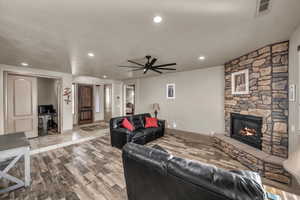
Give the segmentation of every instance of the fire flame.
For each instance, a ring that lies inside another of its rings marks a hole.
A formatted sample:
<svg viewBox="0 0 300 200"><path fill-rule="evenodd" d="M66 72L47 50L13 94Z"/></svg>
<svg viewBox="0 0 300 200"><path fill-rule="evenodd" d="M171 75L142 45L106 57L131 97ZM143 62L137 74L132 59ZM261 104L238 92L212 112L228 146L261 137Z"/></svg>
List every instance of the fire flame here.
<svg viewBox="0 0 300 200"><path fill-rule="evenodd" d="M240 134L246 136L251 136L256 135L256 130L255 129L251 129L251 128L246 127L240 130Z"/></svg>

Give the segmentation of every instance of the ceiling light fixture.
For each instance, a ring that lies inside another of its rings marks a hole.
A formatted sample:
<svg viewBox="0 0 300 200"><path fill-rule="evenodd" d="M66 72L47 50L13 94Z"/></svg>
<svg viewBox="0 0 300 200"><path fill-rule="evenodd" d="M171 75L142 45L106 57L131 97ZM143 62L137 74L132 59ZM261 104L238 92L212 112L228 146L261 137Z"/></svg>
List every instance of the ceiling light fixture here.
<svg viewBox="0 0 300 200"><path fill-rule="evenodd" d="M94 53L90 53L92 52L88 53L89 58L90 57L94 57L95 56Z"/></svg>
<svg viewBox="0 0 300 200"><path fill-rule="evenodd" d="M22 62L21 65L24 66L28 66L29 64L25 62Z"/></svg>
<svg viewBox="0 0 300 200"><path fill-rule="evenodd" d="M107 77L107 75L103 75L103 78L106 79Z"/></svg>
<svg viewBox="0 0 300 200"><path fill-rule="evenodd" d="M156 16L153 18L153 22L156 23L161 23L162 21L162 17L160 16Z"/></svg>
<svg viewBox="0 0 300 200"><path fill-rule="evenodd" d="M201 60L205 60L206 59L205 56L199 56L198 59Z"/></svg>

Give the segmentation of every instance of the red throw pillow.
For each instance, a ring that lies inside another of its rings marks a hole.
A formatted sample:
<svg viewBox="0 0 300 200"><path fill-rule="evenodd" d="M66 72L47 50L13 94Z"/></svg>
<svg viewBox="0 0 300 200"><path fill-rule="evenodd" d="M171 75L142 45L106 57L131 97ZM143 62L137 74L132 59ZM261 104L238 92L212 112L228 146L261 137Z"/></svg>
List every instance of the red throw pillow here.
<svg viewBox="0 0 300 200"><path fill-rule="evenodd" d="M152 118L146 117L145 120L146 121L145 128L152 128L153 127L154 128L158 128L158 120L156 118Z"/></svg>
<svg viewBox="0 0 300 200"><path fill-rule="evenodd" d="M130 131L133 131L134 129L134 127L127 118L124 118L123 122L122 120L122 126Z"/></svg>

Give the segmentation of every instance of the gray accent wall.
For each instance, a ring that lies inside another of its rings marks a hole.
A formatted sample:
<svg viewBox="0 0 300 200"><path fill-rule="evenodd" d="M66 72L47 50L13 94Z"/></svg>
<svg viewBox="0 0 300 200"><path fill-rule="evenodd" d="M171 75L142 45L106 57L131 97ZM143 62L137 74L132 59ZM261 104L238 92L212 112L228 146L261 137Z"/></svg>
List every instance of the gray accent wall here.
<svg viewBox="0 0 300 200"><path fill-rule="evenodd" d="M153 111L151 105L154 103L159 103L160 107L158 118L165 119L167 120L167 127L175 129L203 134L211 134L212 132L223 133L224 131L224 66L219 66L215 67L190 71L164 74L159 76L143 78L134 80L126 81L127 84L136 84L136 109L137 113L151 112L153 116ZM169 83L176 83L176 99L172 100L166 98L166 85Z"/></svg>

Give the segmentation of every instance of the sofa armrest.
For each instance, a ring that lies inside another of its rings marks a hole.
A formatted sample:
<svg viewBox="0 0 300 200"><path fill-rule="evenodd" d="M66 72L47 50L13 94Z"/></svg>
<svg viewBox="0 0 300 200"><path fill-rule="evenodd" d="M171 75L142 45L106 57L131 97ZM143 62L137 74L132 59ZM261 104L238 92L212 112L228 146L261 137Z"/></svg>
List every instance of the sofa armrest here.
<svg viewBox="0 0 300 200"><path fill-rule="evenodd" d="M163 120L158 120L158 126L162 128L162 130L160 134L161 137L164 136L165 128L165 122L167 121Z"/></svg>
<svg viewBox="0 0 300 200"><path fill-rule="evenodd" d="M111 129L111 145L116 147L120 149L126 144L126 143L131 141L132 133L128 129L124 128L114 128L116 129Z"/></svg>
<svg viewBox="0 0 300 200"><path fill-rule="evenodd" d="M161 127L165 128L165 120L158 120L158 126Z"/></svg>

